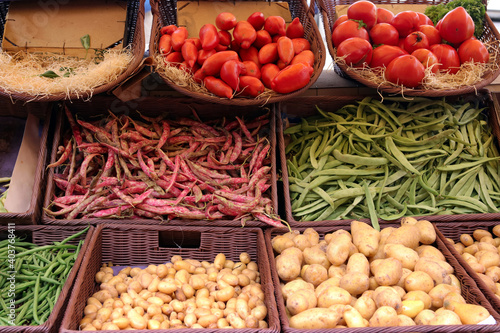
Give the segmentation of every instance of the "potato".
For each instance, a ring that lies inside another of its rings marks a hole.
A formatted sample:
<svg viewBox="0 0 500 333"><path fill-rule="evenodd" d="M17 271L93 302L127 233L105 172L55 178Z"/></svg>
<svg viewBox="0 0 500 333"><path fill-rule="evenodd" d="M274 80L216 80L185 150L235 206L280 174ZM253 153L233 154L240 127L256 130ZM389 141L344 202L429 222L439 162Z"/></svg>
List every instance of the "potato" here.
<svg viewBox="0 0 500 333"><path fill-rule="evenodd" d="M347 325L349 328L356 327L368 327L369 324L367 320L361 316L361 314L353 307L349 305L347 305L344 310L343 315Z"/></svg>
<svg viewBox="0 0 500 333"><path fill-rule="evenodd" d="M450 302L466 303L466 302L462 295L458 292L451 291L453 292L450 292L444 297L443 302L443 306L446 308L448 308L448 304L452 303Z"/></svg>
<svg viewBox="0 0 500 333"><path fill-rule="evenodd" d="M334 240L336 241L331 241L328 245L326 252L327 257L331 264L338 266L344 263L348 259L350 246L352 244L350 240L351 239L344 235L340 235Z"/></svg>
<svg viewBox="0 0 500 333"><path fill-rule="evenodd" d="M402 314L407 316L411 318L415 318L419 313L425 309L425 305L423 301L419 300L405 300L407 301L402 301Z"/></svg>
<svg viewBox="0 0 500 333"><path fill-rule="evenodd" d="M489 243L485 242L479 242L477 243L478 247L478 251L482 251L482 250L486 251L490 251L494 253L498 253L498 249L493 245Z"/></svg>
<svg viewBox="0 0 500 333"><path fill-rule="evenodd" d="M397 314L395 309L391 307L387 306L382 306L377 309L369 321L369 327L378 327L397 326L399 322Z"/></svg>
<svg viewBox="0 0 500 333"><path fill-rule="evenodd" d="M357 272L352 273L346 273L340 280L339 286L344 289L348 291L351 295L356 296L361 294L369 288L369 279L368 275Z"/></svg>
<svg viewBox="0 0 500 333"><path fill-rule="evenodd" d="M404 217L402 218L401 219L401 225L414 225L419 221L413 217Z"/></svg>
<svg viewBox="0 0 500 333"><path fill-rule="evenodd" d="M343 264L339 266L337 266L331 265L328 269L328 276L331 277L337 276L342 277L346 272L346 266L347 265Z"/></svg>
<svg viewBox="0 0 500 333"><path fill-rule="evenodd" d="M386 227L380 231L380 237L379 246L377 252L369 259L372 260L381 259L385 259L384 248L385 244L386 246L386 241L388 237L396 228L392 227Z"/></svg>
<svg viewBox="0 0 500 333"><path fill-rule="evenodd" d="M453 245L456 251L460 254L462 254L465 247L462 243L457 243L453 244Z"/></svg>
<svg viewBox="0 0 500 333"><path fill-rule="evenodd" d="M432 289L428 293L432 300L432 306L436 308L439 308L443 306L444 298L451 292L459 292L456 288L450 285L446 284L438 284Z"/></svg>
<svg viewBox="0 0 500 333"><path fill-rule="evenodd" d="M486 236L492 237L492 235L489 231L480 229L477 229L473 231L473 236L475 240L480 241L480 239Z"/></svg>
<svg viewBox="0 0 500 333"><path fill-rule="evenodd" d="M477 243L473 243L472 245L465 247L463 251L466 253L467 253L474 255L478 250L479 252L479 247Z"/></svg>
<svg viewBox="0 0 500 333"><path fill-rule="evenodd" d="M401 244L412 249L416 249L419 245L420 235L420 231L416 225L403 225L392 232L388 237L385 244Z"/></svg>
<svg viewBox="0 0 500 333"><path fill-rule="evenodd" d="M461 293L462 288L460 280L453 274L449 274L451 281L450 285L454 286Z"/></svg>
<svg viewBox="0 0 500 333"><path fill-rule="evenodd" d="M307 236L308 235L300 234L293 238L293 241L296 247L302 251L306 248L311 247L312 245L309 241L309 240Z"/></svg>
<svg viewBox="0 0 500 333"><path fill-rule="evenodd" d="M325 234L324 238L325 240L328 244L333 241L336 241L338 236L339 237L347 236L352 243L352 236L350 232L344 229L339 229L332 233L326 234Z"/></svg>
<svg viewBox="0 0 500 333"><path fill-rule="evenodd" d="M402 310L402 303L401 298L398 292L394 289L390 287L381 286L374 291L373 298L378 309L379 307L385 306L389 306L395 309L398 314L401 314Z"/></svg>
<svg viewBox="0 0 500 333"><path fill-rule="evenodd" d="M357 247L359 252L363 254L367 257L371 257L377 252L379 244L380 238L380 232L376 230L371 226L366 223L358 221L351 221L351 232L353 239L353 244Z"/></svg>
<svg viewBox="0 0 500 333"><path fill-rule="evenodd" d="M308 239L310 244L313 246L319 244L320 237L317 231L313 228L306 228L303 232L302 234L307 236Z"/></svg>
<svg viewBox="0 0 500 333"><path fill-rule="evenodd" d="M500 279L500 267L488 267L486 270L485 275L491 278L494 282L498 282Z"/></svg>
<svg viewBox="0 0 500 333"><path fill-rule="evenodd" d="M398 260L402 263L403 268L407 268L408 269L413 270L415 265L419 258L419 256L417 252L401 244L386 244L384 247L384 253L386 258L394 258Z"/></svg>
<svg viewBox="0 0 500 333"><path fill-rule="evenodd" d="M315 287L322 283L323 282L328 279L328 274L327 269L323 266L319 264L312 264L307 266L302 275L302 278L307 282L312 283Z"/></svg>
<svg viewBox="0 0 500 333"><path fill-rule="evenodd" d="M292 239L282 235L278 235L273 238L271 242L274 251L279 254L285 249L291 247L295 246L295 244Z"/></svg>
<svg viewBox="0 0 500 333"><path fill-rule="evenodd" d="M405 287L405 281L408 275L412 273L412 271L406 268L403 268L402 270L402 274L400 279L396 285L399 287L404 289Z"/></svg>
<svg viewBox="0 0 500 333"><path fill-rule="evenodd" d="M300 234L300 231L298 230L292 230L284 234L283 235L283 236L288 238L292 240L293 240L294 237Z"/></svg>
<svg viewBox="0 0 500 333"><path fill-rule="evenodd" d="M415 326L416 324L413 320L413 319L405 315L401 314L402 315L398 315L398 326Z"/></svg>
<svg viewBox="0 0 500 333"><path fill-rule="evenodd" d="M425 292L420 290L414 290L416 291L411 291L405 294L402 299L403 301L418 300L422 301L424 304L424 309L429 309L432 305L432 300L430 296Z"/></svg>
<svg viewBox="0 0 500 333"><path fill-rule="evenodd" d="M317 298L318 296L324 292L325 292L331 287L339 287L340 283L340 277L334 277L326 280L318 286L316 288L314 291L314 292Z"/></svg>
<svg viewBox="0 0 500 333"><path fill-rule="evenodd" d="M484 237L479 240L479 242L483 242L488 243L494 246L495 247L497 246L495 240L494 241L493 237L487 236Z"/></svg>
<svg viewBox="0 0 500 333"><path fill-rule="evenodd" d="M351 304L351 300L352 298L351 294L347 291L339 287L331 286L319 294L317 294L317 306L322 308L326 308L332 305L337 304L341 304L346 305Z"/></svg>
<svg viewBox="0 0 500 333"><path fill-rule="evenodd" d="M486 252L479 256L478 259L479 264L483 265L484 266L486 270L487 269L492 266L497 267L500 265L500 256L499 254L494 252L486 251Z"/></svg>
<svg viewBox="0 0 500 333"><path fill-rule="evenodd" d="M495 228L494 226L492 231L495 236L500 237L500 223L499 225L496 225Z"/></svg>
<svg viewBox="0 0 500 333"><path fill-rule="evenodd" d="M428 274L433 280L435 285L446 283L444 284L451 284L451 279L446 269L441 266L439 262L429 258L423 257L418 260L415 266L415 271L422 271Z"/></svg>
<svg viewBox="0 0 500 333"><path fill-rule="evenodd" d="M310 247L303 250L303 253L304 263L309 265L314 264L319 264L326 268L327 270L331 265L331 264L328 259L325 252L321 250L321 249L317 244L316 246Z"/></svg>
<svg viewBox="0 0 500 333"><path fill-rule="evenodd" d="M486 319L490 316L490 313L483 307L479 305L472 304L468 304L457 302L451 301L446 308L451 310L458 315L463 325L473 325L477 324Z"/></svg>
<svg viewBox="0 0 500 333"><path fill-rule="evenodd" d="M311 308L291 317L289 323L291 328L302 329L323 329L334 328L337 324L341 316L338 312L331 310L327 308Z"/></svg>
<svg viewBox="0 0 500 333"><path fill-rule="evenodd" d="M462 323L459 316L457 314L450 310L442 309L440 309L436 311L435 315L428 323L428 325L461 325Z"/></svg>
<svg viewBox="0 0 500 333"><path fill-rule="evenodd" d="M360 253L355 253L349 257L346 268L346 273L360 273L369 276L370 272L370 264L367 258L364 254Z"/></svg>
<svg viewBox="0 0 500 333"><path fill-rule="evenodd" d="M497 287L495 283L492 279L484 274L480 273L477 273L478 277L483 281L488 289L494 293L497 293Z"/></svg>
<svg viewBox="0 0 500 333"><path fill-rule="evenodd" d="M474 240L471 235L467 234L461 234L460 237L460 242L466 247L471 245L474 244Z"/></svg>
<svg viewBox="0 0 500 333"><path fill-rule="evenodd" d="M427 245L422 245L418 247L417 246L416 251L421 258L426 257L430 257L431 259L444 261L446 260L444 256L441 251L437 248L433 246Z"/></svg>
<svg viewBox="0 0 500 333"><path fill-rule="evenodd" d="M407 276L405 280L405 285L404 287L406 291L415 291L419 290L423 291L427 294L434 286L434 282L432 278L425 272L421 271L414 271Z"/></svg>
<svg viewBox="0 0 500 333"><path fill-rule="evenodd" d="M372 298L368 296L362 295L356 301L354 305L354 307L361 315L361 316L367 320L369 320L377 309L375 302Z"/></svg>
<svg viewBox="0 0 500 333"><path fill-rule="evenodd" d="M291 315L295 315L308 309L316 307L317 301L315 294L311 290L307 289L302 289L297 291L288 297L286 301L286 308Z"/></svg>
<svg viewBox="0 0 500 333"><path fill-rule="evenodd" d="M428 325L431 320L436 316L435 312L429 309L423 309L414 319L414 320L417 325Z"/></svg>
<svg viewBox="0 0 500 333"><path fill-rule="evenodd" d="M295 247L289 247L291 248L287 248L282 251L281 255L289 255L295 257L299 260L300 264L302 265L304 261L303 258L303 253L299 248Z"/></svg>
<svg viewBox="0 0 500 333"><path fill-rule="evenodd" d="M430 222L426 220L420 220L415 224L419 230L420 236L420 243L425 244L431 244L435 242L436 238L436 232L434 227L431 222Z"/></svg>
<svg viewBox="0 0 500 333"><path fill-rule="evenodd" d="M396 259L392 258L383 259L376 267L374 276L377 283L382 286L388 286L396 284L400 280L402 273L402 265L400 261Z"/></svg>
<svg viewBox="0 0 500 333"><path fill-rule="evenodd" d="M301 265L300 261L297 257L290 255L283 255L283 253L275 257L276 267L277 273L281 280L286 281L290 281L296 279L300 275L301 269Z"/></svg>
<svg viewBox="0 0 500 333"><path fill-rule="evenodd" d="M286 301L288 297L297 291L302 289L309 290L309 292L314 292L314 287L312 284L301 279L296 279L285 284L281 289L284 300Z"/></svg>

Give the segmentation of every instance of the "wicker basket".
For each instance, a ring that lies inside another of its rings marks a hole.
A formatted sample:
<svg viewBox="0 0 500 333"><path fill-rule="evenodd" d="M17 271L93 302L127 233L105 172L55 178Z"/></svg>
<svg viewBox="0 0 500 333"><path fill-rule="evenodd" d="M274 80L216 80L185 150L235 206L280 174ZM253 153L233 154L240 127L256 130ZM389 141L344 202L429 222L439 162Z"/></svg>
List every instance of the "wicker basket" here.
<svg viewBox="0 0 500 333"><path fill-rule="evenodd" d="M378 333L429 332L445 332L449 333L454 332L499 332L500 316L491 305L478 288L474 281L460 265L453 255L448 249L441 239L437 238L433 246L437 247L443 254L446 260L454 269L454 273L461 283L462 289L462 295L467 303L480 305L487 309L496 322L496 325L439 325L435 326L431 325L425 325L401 327L377 327L355 328L348 328L342 329L342 332ZM286 313L285 305L280 285L281 282L277 273L275 259L275 254L270 241L276 236L284 234L286 231L272 228L265 231L265 238L268 251L271 269L281 324L282 332L287 333L292 333L305 332L302 330L289 327L289 319ZM320 227L313 227L320 236L321 240L325 234L341 229L350 231L350 225L336 225L338 226ZM311 329L306 332L317 333L335 332L338 330L332 329ZM393 227L398 228L399 224L388 224L383 227ZM302 233L306 228L295 228Z"/></svg>
<svg viewBox="0 0 500 333"><path fill-rule="evenodd" d="M288 94L275 94L260 98L249 98L240 96L230 99L226 99L218 97L212 94L208 94L192 91L175 83L161 71L157 72L163 80L171 87L177 91L188 96L208 102L240 106L253 105L261 105L278 102L303 93L318 79L324 66L325 61L326 51L319 31L314 19L314 7L308 8L307 3L303 0L287 0L292 17L292 19L298 17L304 27L304 37L311 43L311 49L315 55L314 72L308 84L304 87L298 90ZM150 45L149 48L150 55L155 59L159 53L158 48L161 27L167 25L177 24L177 19L176 15L177 7L177 1L173 0L159 0L157 1L151 1L151 5L153 14L153 20Z"/></svg>
<svg viewBox="0 0 500 333"><path fill-rule="evenodd" d="M475 92L494 81L500 73L500 57L496 57L496 70L486 72L480 81L471 86L464 86L457 89L442 89L430 90L418 88L408 88L391 85L389 84L379 85L361 76L344 63L335 63L335 71L341 76L345 78L350 78L370 88L375 88L379 91L390 94L400 94L408 96L429 96L431 97L461 95ZM330 54L335 61L336 50L332 41L332 28L336 18L336 6L341 5L348 5L354 2L349 0L317 0L321 11L325 32L325 37ZM485 18L483 35L479 39L485 43L498 43L500 40L500 35L490 17L486 14ZM410 1L390 0L374 0L373 3L377 5L382 4L401 4L436 5L442 3L448 3L450 0L440 0L436 1L426 0L414 0Z"/></svg>
<svg viewBox="0 0 500 333"><path fill-rule="evenodd" d="M323 110L333 111L347 104L351 104L355 101L362 100L365 96L326 96L324 97L301 97L285 102L279 104L279 108L277 126L277 141L279 149L279 159L280 167L278 173L278 179L282 179L283 195L283 199L280 203L280 209L286 220L292 227L332 225L350 223L351 219L339 220L309 221L297 221L292 213L292 204L290 196L290 186L287 165L287 157L285 154L285 138L283 134L283 123L284 117L291 121L299 122L302 117L312 116L317 114L316 105ZM469 221L500 220L500 213L491 213L481 214L472 214L438 215L425 216L425 220L446 222L461 221ZM497 139L497 146L500 136L499 119L499 115L494 104L498 102L494 96L493 102L491 96L486 90L478 91L479 98L484 99L489 107L489 123L492 129L493 134ZM449 96L448 102L459 97ZM468 97L475 99L477 95L469 94ZM369 222L367 218L358 220ZM376 98L379 96L371 95L367 95ZM380 224L387 221L379 220Z"/></svg>
<svg viewBox="0 0 500 333"><path fill-rule="evenodd" d="M84 241L74 265L68 276L58 299L54 305L53 309L46 322L41 325L33 326L0 326L0 331L4 333L57 333L63 318L65 309L68 304L70 294L73 288L73 284L84 258L84 256L91 241L94 230L94 227L89 227L89 230L84 234L69 242L70 244L77 245L79 241L83 239ZM0 239L6 239L12 234L19 236L25 236L27 241L29 241L40 246L53 244L55 242L60 241L84 229L84 226L66 227L42 226L17 226L13 224L8 226L0 226Z"/></svg>
<svg viewBox="0 0 500 333"><path fill-rule="evenodd" d="M451 221L446 223L435 223L436 228L438 231L438 235L442 241L446 244L450 252L457 260L472 278L498 313L500 310L500 299L489 289L485 283L458 252L445 238L448 238L452 240L456 243L460 243L460 235L465 234L472 235L473 231L477 229L486 230L492 233L492 229L497 225L500 225L500 220L492 221L475 221L471 220L468 222L455 222Z"/></svg>
<svg viewBox="0 0 500 333"><path fill-rule="evenodd" d="M190 99L164 99L151 97L141 99L140 104L119 102L115 99L107 96L95 97L91 102L76 101L67 105L73 114L78 114L80 119L90 119L95 116L99 117L106 114L110 110L118 115L123 114L129 115L133 118L140 118L135 110L140 110L141 114L153 116L161 114L168 114L166 118L173 119L180 117L191 117L193 109L201 119L206 120L234 119L235 115L247 120L258 116L268 114L269 124L264 125L259 133L268 139L271 146L269 156L271 163L271 186L266 193L271 199L274 212L278 212L278 200L276 174L276 144L274 107L268 108L261 108L253 106L241 107L236 109L229 106L217 105L217 112L214 112L214 104L194 102ZM177 219L168 221L169 225L196 226L214 226L237 227L242 225L240 220L192 220ZM111 223L116 223L118 219L77 219L71 220L57 219L43 212L41 223L57 225L80 225L90 223L94 224ZM60 145L61 135L69 129L66 116L60 111L54 134L54 145L51 154L51 162L56 160L57 147ZM54 167L47 171L47 188L44 199L43 207L48 207L53 198L56 188L54 181ZM120 223L127 224L160 224L168 222L154 219L140 218L142 219L119 219ZM245 223L246 227L267 227L265 223L253 220Z"/></svg>
<svg viewBox="0 0 500 333"><path fill-rule="evenodd" d="M227 259L238 262L240 253L247 252L258 265L261 281L261 285L265 295L265 301L268 311L267 318L268 328L262 329L245 328L237 331L249 333L255 332L268 333L279 332L279 322L266 247L262 230L258 228L226 228L192 227L118 225L104 224L97 226L90 248L86 255L81 269L75 283L76 287L73 292L60 330L61 333L77 332L79 323L83 316L83 312L87 299L99 288L94 281L95 275L103 263L111 262L115 265L124 266L142 266L150 264L156 265L168 262L173 255L179 255L186 259L212 262L218 253L224 253ZM195 329L187 329L154 330L159 333L176 332L188 332ZM222 329L207 328L207 332L218 332ZM148 330L138 330L138 332L152 332ZM123 244L129 244L124 249Z"/></svg>
<svg viewBox="0 0 500 333"><path fill-rule="evenodd" d="M43 127L39 133L39 137L40 143L38 153L38 159L34 176L33 189L28 208L24 213L0 213L0 225L5 225L11 222L18 225L27 224L38 224L41 216L41 209L45 184L45 174L44 169L48 155L47 151L53 141L48 136L49 130L51 123L51 114L50 105L46 103L30 103L29 107L24 107L18 104L13 104L8 100L4 100L1 110L2 122L8 119L21 119L25 120L28 115L32 114L40 119L43 123ZM17 138L7 135L5 137L9 144ZM2 165L7 161L3 161Z"/></svg>
<svg viewBox="0 0 500 333"><path fill-rule="evenodd" d="M121 83L138 71L143 60L145 50L144 21L145 12L144 7L144 0L127 0L126 4L127 8L127 17L124 34L123 42L124 46L130 46L133 58L124 72L119 75L114 81L97 87L94 89L83 94L77 94L73 93L69 94L63 93L65 92L43 96L36 96L26 93L11 93L5 90L0 85L0 96L8 97L9 99L33 102L34 101L40 101L47 102L51 101L70 100L82 99L87 100L93 96L102 93L108 92L115 88ZM10 1L0 2L0 37L3 36L5 23Z"/></svg>

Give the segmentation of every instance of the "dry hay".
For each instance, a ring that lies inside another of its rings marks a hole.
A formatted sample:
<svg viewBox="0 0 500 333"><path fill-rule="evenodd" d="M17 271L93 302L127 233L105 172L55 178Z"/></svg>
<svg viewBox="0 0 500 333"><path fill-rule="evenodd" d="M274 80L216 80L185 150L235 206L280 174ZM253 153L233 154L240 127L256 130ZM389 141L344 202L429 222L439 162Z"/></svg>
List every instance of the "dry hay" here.
<svg viewBox="0 0 500 333"><path fill-rule="evenodd" d="M0 51L0 86L7 94L26 94L31 96L35 99L57 94L65 94L68 99L71 95L90 98L95 88L114 81L126 70L133 58L132 52L128 49L123 50L111 50L104 53L104 57L100 62L89 59L82 59L54 54L44 54L20 52L13 55ZM52 78L40 76L50 70L60 76Z"/></svg>
<svg viewBox="0 0 500 333"><path fill-rule="evenodd" d="M189 92L204 94L216 98L225 99L211 93L204 85L203 83L199 83L194 80L192 73L183 69L179 68L177 63L166 62L163 55L156 55L155 62L156 63L155 70L171 83L185 89L191 91ZM263 101L265 105L269 99L277 95L277 93L270 89L265 88L265 91L256 97L254 99ZM252 98L247 96L241 96L241 92L234 92L233 97L248 98Z"/></svg>
<svg viewBox="0 0 500 333"><path fill-rule="evenodd" d="M451 74L443 72L433 73L430 68L426 68L425 75L421 85L415 89L438 91L464 88L473 86L479 83L484 79L486 75L496 72L500 69L500 41L496 41L489 43L485 43L490 55L489 62L484 64L469 62L463 63L457 73ZM342 57L338 57L335 53L334 58L336 63L341 64L350 72L364 80L368 80L378 87L388 86L393 87L402 87L386 80L384 76L385 68L379 69L373 69L368 67L356 68L348 66Z"/></svg>

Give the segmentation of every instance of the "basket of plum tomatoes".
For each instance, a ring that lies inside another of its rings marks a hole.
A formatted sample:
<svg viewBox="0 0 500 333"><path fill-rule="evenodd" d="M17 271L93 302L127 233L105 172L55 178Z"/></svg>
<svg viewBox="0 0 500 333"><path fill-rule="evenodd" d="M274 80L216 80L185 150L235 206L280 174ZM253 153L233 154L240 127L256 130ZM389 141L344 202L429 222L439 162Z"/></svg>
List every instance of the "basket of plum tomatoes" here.
<svg viewBox="0 0 500 333"><path fill-rule="evenodd" d="M444 96L459 95L474 92L492 82L500 73L500 36L493 23L486 13L486 4L481 0L428 1L424 0L413 1L409 4L397 4L390 0L380 0L376 1L362 0L354 2L338 0L328 1L318 0L324 22L325 34L329 50L339 74L382 92L415 96Z"/></svg>

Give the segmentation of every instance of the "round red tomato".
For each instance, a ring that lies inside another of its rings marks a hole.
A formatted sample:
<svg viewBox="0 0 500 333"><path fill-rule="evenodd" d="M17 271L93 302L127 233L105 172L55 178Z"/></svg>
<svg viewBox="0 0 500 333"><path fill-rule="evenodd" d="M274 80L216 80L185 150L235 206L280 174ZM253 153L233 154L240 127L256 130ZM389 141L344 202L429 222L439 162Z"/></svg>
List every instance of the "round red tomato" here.
<svg viewBox="0 0 500 333"><path fill-rule="evenodd" d="M455 44L459 44L464 41L468 39L473 35L475 27L474 22L471 17L463 7L460 6L448 12L443 18L439 31L443 39L450 43Z"/></svg>
<svg viewBox="0 0 500 333"><path fill-rule="evenodd" d="M377 23L391 23L394 17L394 15L391 11L381 7L378 7L377 10Z"/></svg>
<svg viewBox="0 0 500 333"><path fill-rule="evenodd" d="M426 50L429 46L429 43L427 38L425 34L424 33L419 31L417 31L410 33L405 39L404 44L404 48L408 53L412 53L414 51L418 49L425 48Z"/></svg>
<svg viewBox="0 0 500 333"><path fill-rule="evenodd" d="M431 72L436 73L439 69L439 63L438 59L430 50L426 49L417 49L412 53L410 54L419 60L424 66L426 68L431 68Z"/></svg>
<svg viewBox="0 0 500 333"><path fill-rule="evenodd" d="M370 64L370 68L382 67L386 67L394 59L402 55L408 54L406 51L397 46L386 45L382 45L375 48L372 53L372 58Z"/></svg>
<svg viewBox="0 0 500 333"><path fill-rule="evenodd" d="M419 21L419 17L417 13L413 11L404 11L395 15L393 20L391 24L398 30L400 37L404 38L410 33L414 31L418 28Z"/></svg>
<svg viewBox="0 0 500 333"><path fill-rule="evenodd" d="M357 22L352 20L347 20L336 27L332 34L332 41L335 47L338 47L342 41L352 37L358 37L369 41L369 35L367 30L363 26L362 28L362 23Z"/></svg>
<svg viewBox="0 0 500 333"><path fill-rule="evenodd" d="M430 46L432 45L441 43L441 36L438 30L432 25L420 25L417 30L423 32L426 36L428 40Z"/></svg>
<svg viewBox="0 0 500 333"><path fill-rule="evenodd" d="M418 59L413 56L409 55L403 55L392 60L387 67L384 75L386 80L395 84L400 85L412 88L417 87L421 82L425 75L425 69Z"/></svg>
<svg viewBox="0 0 500 333"><path fill-rule="evenodd" d="M373 45L397 45L399 40L399 34L397 30L391 24L385 23L376 23L372 28L369 33L371 40Z"/></svg>
<svg viewBox="0 0 500 333"><path fill-rule="evenodd" d="M237 22L236 17L231 13L227 12L223 12L219 14L218 14L215 21L216 23L217 28L221 30L226 31L230 30L234 28Z"/></svg>
<svg viewBox="0 0 500 333"><path fill-rule="evenodd" d="M361 67L370 63L372 56L372 46L367 40L357 37L353 37L345 40L338 46L337 51L337 56L343 57L346 63L351 66L356 67Z"/></svg>
<svg viewBox="0 0 500 333"><path fill-rule="evenodd" d="M445 71L451 74L455 74L459 69L460 65L460 61L458 53L453 47L447 44L435 44L430 47L430 51L436 55L440 64L439 71Z"/></svg>
<svg viewBox="0 0 500 333"><path fill-rule="evenodd" d="M471 61L479 63L487 63L489 60L489 53L485 45L480 41L476 39L470 39L463 42L458 49L458 52L461 63L468 62L466 61Z"/></svg>
<svg viewBox="0 0 500 333"><path fill-rule="evenodd" d="M419 17L419 21L418 25L433 25L433 23L431 19L423 13L417 12L417 14Z"/></svg>
<svg viewBox="0 0 500 333"><path fill-rule="evenodd" d="M358 20L362 20L367 26L369 30L376 24L377 20L377 9L375 4L370 1L364 0L360 0L348 6L347 14L349 19Z"/></svg>
<svg viewBox="0 0 500 333"><path fill-rule="evenodd" d="M334 23L332 27L332 32L334 31L337 26L344 22L348 20L347 14L345 14L338 17L338 18Z"/></svg>

